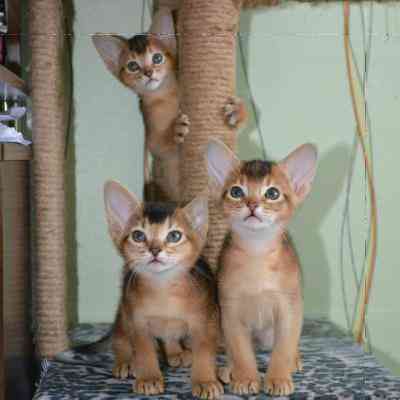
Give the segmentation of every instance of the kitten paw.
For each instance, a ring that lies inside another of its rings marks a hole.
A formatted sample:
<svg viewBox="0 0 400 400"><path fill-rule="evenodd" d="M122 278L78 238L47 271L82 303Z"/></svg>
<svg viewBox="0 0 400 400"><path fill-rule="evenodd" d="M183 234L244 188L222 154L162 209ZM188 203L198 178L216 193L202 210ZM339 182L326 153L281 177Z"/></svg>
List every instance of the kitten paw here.
<svg viewBox="0 0 400 400"><path fill-rule="evenodd" d="M221 383L216 380L215 381L201 382L193 382L192 387L192 392L193 396L196 396L203 399L218 399L223 393L224 392Z"/></svg>
<svg viewBox="0 0 400 400"><path fill-rule="evenodd" d="M188 116L185 114L181 112L179 112L179 114L175 121L174 134L175 134L174 139L177 144L180 144L184 142L185 138L189 132L190 121Z"/></svg>
<svg viewBox="0 0 400 400"><path fill-rule="evenodd" d="M264 391L269 394L275 396L285 396L289 395L294 392L294 385L291 377L282 378L278 377L267 377L264 386Z"/></svg>
<svg viewBox="0 0 400 400"><path fill-rule="evenodd" d="M168 365L175 368L182 367L190 367L192 363L192 355L191 351L187 350L183 350L181 353L168 355L167 356Z"/></svg>
<svg viewBox="0 0 400 400"><path fill-rule="evenodd" d="M158 376L154 377L151 377L139 379L136 380L133 387L134 392L139 393L137 394L151 395L155 395L160 394L164 392L164 382L162 376Z"/></svg>
<svg viewBox="0 0 400 400"><path fill-rule="evenodd" d="M238 97L229 97L223 109L225 123L232 128L238 128L245 121L247 117L247 113L244 102Z"/></svg>
<svg viewBox="0 0 400 400"><path fill-rule="evenodd" d="M234 379L232 376L230 383L230 389L233 393L241 395L246 395L255 394L259 393L260 389L260 382L258 379L248 378L250 379L243 378L245 379Z"/></svg>
<svg viewBox="0 0 400 400"><path fill-rule="evenodd" d="M302 357L300 352L298 352L296 356L294 369L293 372L302 372L303 370L303 364Z"/></svg>
<svg viewBox="0 0 400 400"><path fill-rule="evenodd" d="M113 367L112 371L112 375L116 378L121 379L125 379L129 377L135 377L135 374L133 362L129 363L123 362L116 362Z"/></svg>
<svg viewBox="0 0 400 400"><path fill-rule="evenodd" d="M223 382L225 384L229 384L231 381L231 371L232 371L230 367L219 367L217 371L217 375L219 380Z"/></svg>

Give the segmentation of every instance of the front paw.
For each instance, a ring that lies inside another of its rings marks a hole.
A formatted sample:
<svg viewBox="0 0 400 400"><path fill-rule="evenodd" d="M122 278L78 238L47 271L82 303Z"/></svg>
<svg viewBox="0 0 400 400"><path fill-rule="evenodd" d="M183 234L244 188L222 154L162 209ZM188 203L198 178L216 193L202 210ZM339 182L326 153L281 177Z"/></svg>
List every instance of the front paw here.
<svg viewBox="0 0 400 400"><path fill-rule="evenodd" d="M134 392L139 394L150 395L155 395L160 394L164 392L164 381L162 376L155 376L151 377L148 377L136 379L133 388Z"/></svg>
<svg viewBox="0 0 400 400"><path fill-rule="evenodd" d="M257 378L243 378L237 379L233 377L231 377L230 382L230 389L233 393L241 395L248 395L255 394L259 393L260 389L260 380Z"/></svg>
<svg viewBox="0 0 400 400"><path fill-rule="evenodd" d="M202 381L193 382L192 387L192 392L193 396L196 396L203 399L218 399L223 393L223 388L220 382L216 380L206 381L202 382Z"/></svg>
<svg viewBox="0 0 400 400"><path fill-rule="evenodd" d="M181 112L179 112L179 114L175 121L174 132L174 139L177 144L180 144L184 142L185 138L189 132L190 121L188 116L185 114Z"/></svg>
<svg viewBox="0 0 400 400"><path fill-rule="evenodd" d="M247 113L245 105L242 99L238 97L229 97L223 109L224 118L225 122L229 127L233 128L237 128L244 123L247 117Z"/></svg>
<svg viewBox="0 0 400 400"><path fill-rule="evenodd" d="M192 352L186 349L179 353L166 355L168 356L167 357L168 365L175 368L182 367L190 367L192 363Z"/></svg>
<svg viewBox="0 0 400 400"><path fill-rule="evenodd" d="M125 379L129 377L134 377L135 375L133 362L128 362L115 362L115 363L112 370L112 375L116 378L121 379Z"/></svg>
<svg viewBox="0 0 400 400"><path fill-rule="evenodd" d="M285 396L289 395L294 392L294 385L291 376L283 377L277 377L267 376L264 385L264 391L269 394L275 396Z"/></svg>

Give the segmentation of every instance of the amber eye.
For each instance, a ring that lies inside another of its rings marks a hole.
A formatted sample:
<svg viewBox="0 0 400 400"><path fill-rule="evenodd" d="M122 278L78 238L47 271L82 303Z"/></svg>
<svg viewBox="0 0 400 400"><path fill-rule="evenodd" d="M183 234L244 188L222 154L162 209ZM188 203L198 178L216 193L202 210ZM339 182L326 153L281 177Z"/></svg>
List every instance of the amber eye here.
<svg viewBox="0 0 400 400"><path fill-rule="evenodd" d="M162 63L164 58L162 54L160 53L155 53L152 57L153 64L160 64Z"/></svg>
<svg viewBox="0 0 400 400"><path fill-rule="evenodd" d="M180 241L182 237L182 233L181 232L177 230L173 230L168 233L166 240L171 243L176 243Z"/></svg>
<svg viewBox="0 0 400 400"><path fill-rule="evenodd" d="M144 232L139 230L134 230L131 235L132 239L136 242L144 242L146 240L146 236Z"/></svg>
<svg viewBox="0 0 400 400"><path fill-rule="evenodd" d="M235 199L239 199L244 197L245 195L241 187L237 186L232 186L232 188L230 190L230 196Z"/></svg>
<svg viewBox="0 0 400 400"><path fill-rule="evenodd" d="M139 64L135 61L129 61L126 66L127 69L131 72L135 72L139 70L140 68Z"/></svg>
<svg viewBox="0 0 400 400"><path fill-rule="evenodd" d="M265 197L270 200L277 200L280 196L280 192L277 188L273 187L269 187L266 191L265 193Z"/></svg>

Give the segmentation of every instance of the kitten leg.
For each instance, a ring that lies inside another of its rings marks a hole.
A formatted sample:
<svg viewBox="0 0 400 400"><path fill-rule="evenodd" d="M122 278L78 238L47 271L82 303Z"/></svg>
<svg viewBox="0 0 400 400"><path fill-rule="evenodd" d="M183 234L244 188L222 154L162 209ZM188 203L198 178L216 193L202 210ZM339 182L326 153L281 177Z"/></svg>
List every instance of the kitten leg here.
<svg viewBox="0 0 400 400"><path fill-rule="evenodd" d="M112 371L112 375L116 378L125 379L129 376L134 377L135 373L134 368L134 349L131 336L124 331L123 326L120 317L119 313L114 327L112 339L112 347L115 358L114 365Z"/></svg>
<svg viewBox="0 0 400 400"><path fill-rule="evenodd" d="M136 380L134 384L134 391L139 394L150 395L159 394L164 392L164 381L159 366L155 344L152 338L149 337L147 331L136 330L135 335L135 347L137 350L135 353L135 360Z"/></svg>
<svg viewBox="0 0 400 400"><path fill-rule="evenodd" d="M205 399L218 399L223 393L223 388L216 375L216 354L218 330L216 321L203 322L199 321L195 321L189 329L192 341L192 391L192 395Z"/></svg>
<svg viewBox="0 0 400 400"><path fill-rule="evenodd" d="M175 121L174 130L174 139L177 144L180 144L184 142L185 138L189 132L190 121L188 116L180 111L178 116Z"/></svg>
<svg viewBox="0 0 400 400"><path fill-rule="evenodd" d="M223 109L225 123L230 127L235 129L240 127L247 119L247 113L245 105L242 99L238 97L229 97Z"/></svg>
<svg viewBox="0 0 400 400"><path fill-rule="evenodd" d="M192 362L192 355L191 351L183 348L177 340L170 339L164 342L165 350L167 361L169 366L174 367L190 367Z"/></svg>
<svg viewBox="0 0 400 400"><path fill-rule="evenodd" d="M290 395L294 390L294 386L291 374L298 365L298 348L302 322L302 307L299 298L295 298L290 304L279 308L277 318L275 318L275 334L276 341L272 353L271 358L265 378L264 385L264 390L271 395L284 396Z"/></svg>

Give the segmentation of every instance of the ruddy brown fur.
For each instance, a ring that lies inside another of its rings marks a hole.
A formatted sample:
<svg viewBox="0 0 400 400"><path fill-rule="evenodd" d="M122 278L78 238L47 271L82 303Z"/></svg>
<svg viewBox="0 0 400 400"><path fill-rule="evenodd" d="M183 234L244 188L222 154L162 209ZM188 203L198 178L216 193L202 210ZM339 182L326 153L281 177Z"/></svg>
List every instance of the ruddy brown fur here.
<svg viewBox="0 0 400 400"><path fill-rule="evenodd" d="M219 315L216 298L216 287L213 276L206 263L199 258L207 236L208 213L207 198L200 196L183 208L156 203L141 203L117 182L110 181L105 184L105 199L106 213L111 237L125 262L122 292L113 333L113 350L115 355L114 376L124 378L131 374L136 376L134 390L145 395L158 394L164 392L164 381L159 365L155 340L161 340L169 365L175 367L192 365L192 388L193 394L202 398L211 399L219 397L223 390L216 377L215 358L218 336ZM191 353L187 347L190 342Z"/></svg>
<svg viewBox="0 0 400 400"><path fill-rule="evenodd" d="M274 395L289 395L294 389L291 373L302 367L298 349L303 317L300 265L295 253L285 234L285 230L296 208L309 193L316 169L316 151L313 145L303 145L278 164L257 160L242 162L221 142L214 140L208 145L207 160L209 173L219 188L223 211L230 225L229 237L222 251L218 273L218 291L221 309L222 328L229 358L229 366L222 371L221 378L230 382L232 392L239 394L257 394L261 388L252 341L263 347L272 347L272 355L264 383L264 391Z"/></svg>

